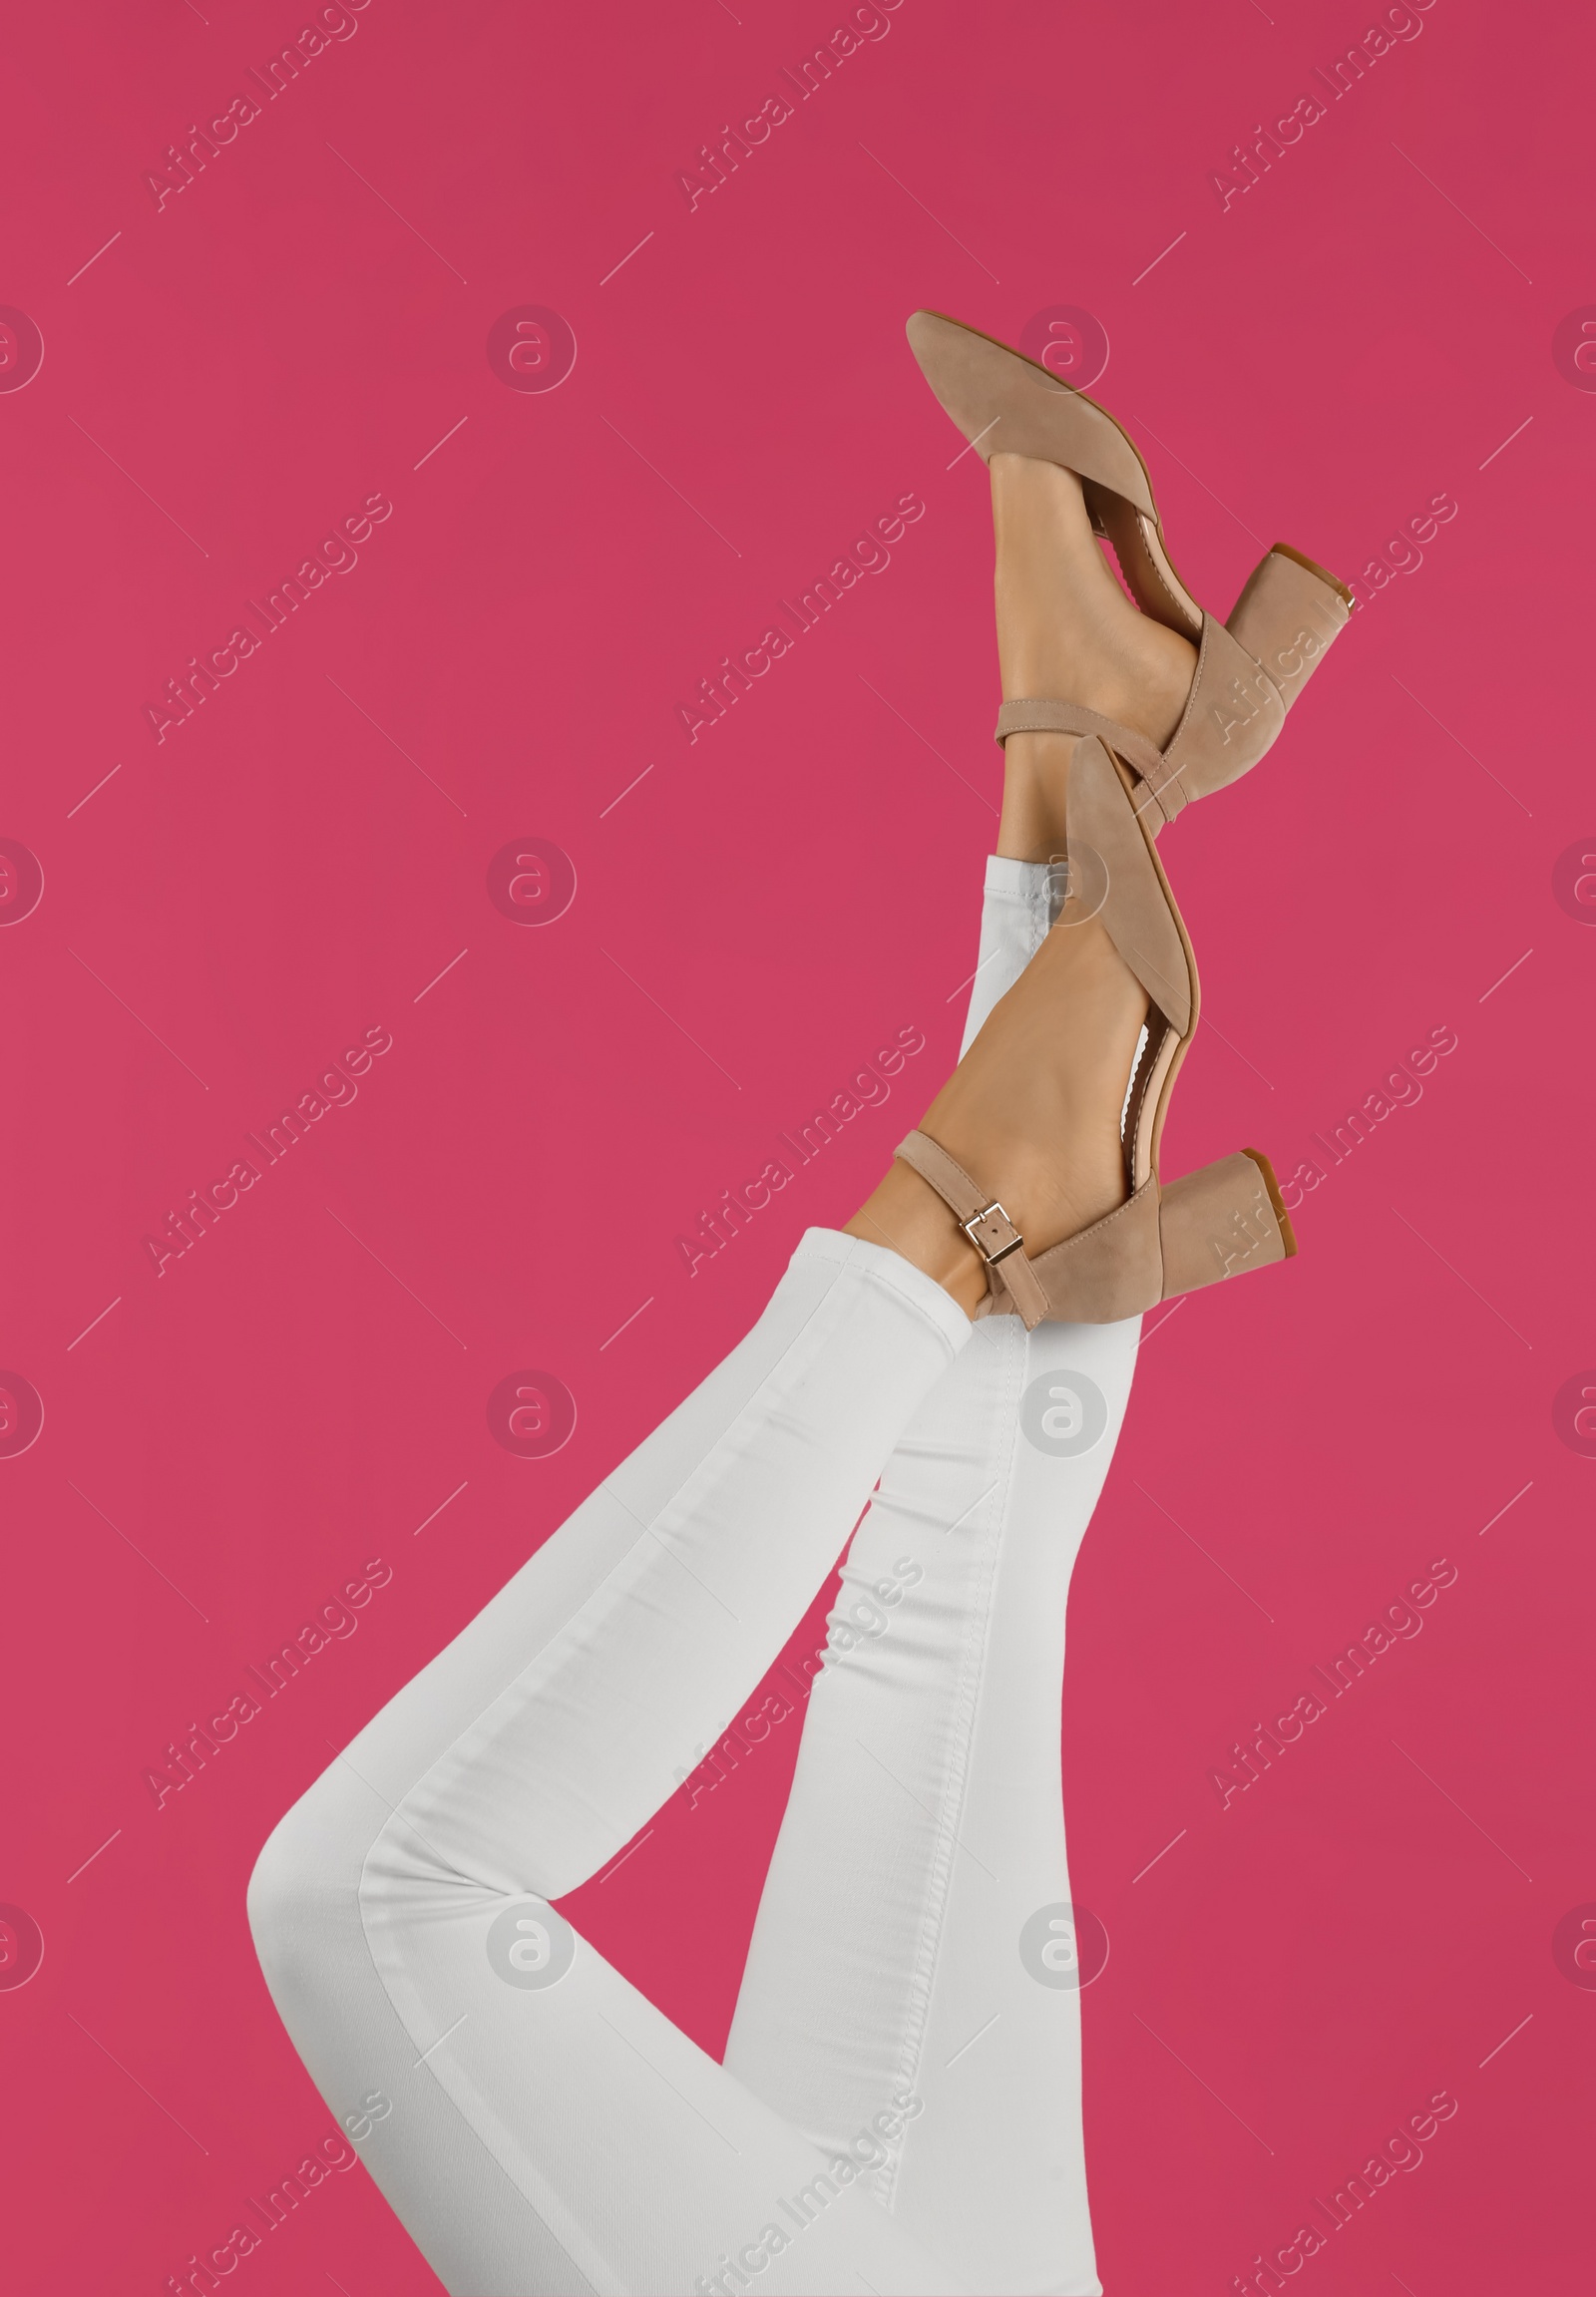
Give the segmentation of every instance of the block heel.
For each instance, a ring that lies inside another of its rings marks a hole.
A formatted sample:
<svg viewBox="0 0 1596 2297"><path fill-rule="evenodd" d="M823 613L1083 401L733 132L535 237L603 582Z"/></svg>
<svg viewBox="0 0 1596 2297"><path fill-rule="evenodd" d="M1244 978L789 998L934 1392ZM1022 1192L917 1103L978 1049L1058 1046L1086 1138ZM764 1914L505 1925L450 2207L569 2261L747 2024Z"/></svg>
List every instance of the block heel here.
<svg viewBox="0 0 1596 2297"><path fill-rule="evenodd" d="M1248 578L1226 625L1230 634L1276 685L1288 711L1350 618L1354 594L1332 574L1286 545L1277 544Z"/></svg>
<svg viewBox="0 0 1596 2297"><path fill-rule="evenodd" d="M1158 1211L1163 1300L1296 1256L1296 1242L1269 1160L1257 1150L1245 1150L1182 1177L1163 1190Z"/></svg>

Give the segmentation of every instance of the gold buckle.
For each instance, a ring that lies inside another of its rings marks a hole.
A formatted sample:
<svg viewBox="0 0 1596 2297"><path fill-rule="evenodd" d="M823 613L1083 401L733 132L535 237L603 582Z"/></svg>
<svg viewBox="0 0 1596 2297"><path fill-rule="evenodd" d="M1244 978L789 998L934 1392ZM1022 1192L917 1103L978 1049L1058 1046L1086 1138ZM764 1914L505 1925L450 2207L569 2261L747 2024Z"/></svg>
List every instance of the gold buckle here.
<svg viewBox="0 0 1596 2297"><path fill-rule="evenodd" d="M960 1224L962 1230L975 1248L980 1252L989 1267L996 1267L1008 1257L1023 1248L1023 1238L1000 1203L995 1200L970 1220ZM982 1223L991 1218L996 1213L1013 1232L1012 1239L996 1252L990 1250L985 1240L974 1233Z"/></svg>

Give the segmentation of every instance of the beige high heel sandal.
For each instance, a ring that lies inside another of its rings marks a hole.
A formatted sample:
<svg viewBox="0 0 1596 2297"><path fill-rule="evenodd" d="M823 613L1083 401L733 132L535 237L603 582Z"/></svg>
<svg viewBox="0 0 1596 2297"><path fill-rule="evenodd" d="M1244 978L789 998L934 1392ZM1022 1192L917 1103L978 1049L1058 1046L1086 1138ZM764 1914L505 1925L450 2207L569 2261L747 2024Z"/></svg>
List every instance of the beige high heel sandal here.
<svg viewBox="0 0 1596 2297"><path fill-rule="evenodd" d="M987 1265L988 1292L976 1315L1019 1314L1028 1331L1042 1321L1117 1323L1178 1295L1296 1255L1296 1240L1268 1158L1255 1149L1241 1151L1163 1188L1158 1169L1162 1131L1176 1075L1196 1028L1200 988L1191 945L1156 851L1154 810L1140 803L1136 776L1099 737L1080 740L1071 761L1068 798L1069 842L1099 857L1107 872L1098 911L1110 940L1150 999L1145 1044L1131 1081L1121 1135L1130 1194L1119 1208L1032 1259L1008 1214L930 1135L916 1130L894 1152L935 1188ZM1072 924L1067 903L1057 931Z"/></svg>
<svg viewBox="0 0 1596 2297"><path fill-rule="evenodd" d="M1162 752L1145 736L1081 705L1059 698L1016 699L1001 704L995 739L1021 732L1050 731L1102 737L1138 777L1133 802L1158 832L1185 804L1232 782L1262 758L1278 736L1288 711L1350 617L1354 593L1327 571L1285 545L1275 545L1249 578L1226 624L1216 621L1191 595L1169 560L1146 467L1124 430L1093 401L1018 353L939 313L921 310L906 323L911 346L940 404L986 460L1002 451L1060 464L1080 478L1094 531L1110 543L1127 585L1143 612L1197 643L1198 659L1185 709L1175 733Z"/></svg>

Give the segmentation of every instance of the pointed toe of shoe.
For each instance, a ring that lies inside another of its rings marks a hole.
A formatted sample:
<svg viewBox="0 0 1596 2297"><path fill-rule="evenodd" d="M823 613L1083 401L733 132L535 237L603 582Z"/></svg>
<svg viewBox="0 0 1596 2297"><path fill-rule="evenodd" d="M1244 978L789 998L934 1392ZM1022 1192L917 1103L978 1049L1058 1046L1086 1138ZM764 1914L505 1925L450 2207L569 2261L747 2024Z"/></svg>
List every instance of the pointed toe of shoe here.
<svg viewBox="0 0 1596 2297"><path fill-rule="evenodd" d="M920 309L911 314L906 323L906 337L919 365L935 389L937 371L946 363L954 348L955 340L963 330L940 314L927 309Z"/></svg>
<svg viewBox="0 0 1596 2297"><path fill-rule="evenodd" d="M1006 363L1019 364L1012 355L980 334L936 312L924 309L914 312L906 323L906 337L926 380L944 410L969 441L974 439L992 423L1002 397Z"/></svg>
<svg viewBox="0 0 1596 2297"><path fill-rule="evenodd" d="M930 388L955 425L988 462L996 451L1054 461L1086 478L1102 480L1138 505L1149 497L1135 452L1110 418L1039 365L983 333L932 311L915 311L906 324L907 338Z"/></svg>

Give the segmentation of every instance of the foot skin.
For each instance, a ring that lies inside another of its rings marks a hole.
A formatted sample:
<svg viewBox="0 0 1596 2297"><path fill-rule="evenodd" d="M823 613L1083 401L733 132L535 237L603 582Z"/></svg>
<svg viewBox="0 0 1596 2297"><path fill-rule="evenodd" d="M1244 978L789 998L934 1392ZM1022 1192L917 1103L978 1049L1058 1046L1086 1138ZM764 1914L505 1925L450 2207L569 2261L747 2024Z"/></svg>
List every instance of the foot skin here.
<svg viewBox="0 0 1596 2297"><path fill-rule="evenodd" d="M1148 1000L1095 918L1081 925L1055 927L1014 986L1003 996L923 1120L923 1128L1007 1210L1032 1258L1122 1204L1128 1191L1119 1137L1119 1117ZM912 1169L897 1161L847 1227L847 1233L889 1246L938 1281L972 1317L987 1289L986 1265L935 1191Z"/></svg>
<svg viewBox="0 0 1596 2297"><path fill-rule="evenodd" d="M1073 700L1126 724L1163 747L1180 723L1198 657L1191 640L1142 614L1122 590L1092 531L1079 480L1054 464L998 453L991 461L996 551L995 590L1002 697ZM1011 735L1005 747L1004 795L998 852L1011 858L1043 862L1063 852L1068 762L1076 737L1053 734Z"/></svg>

